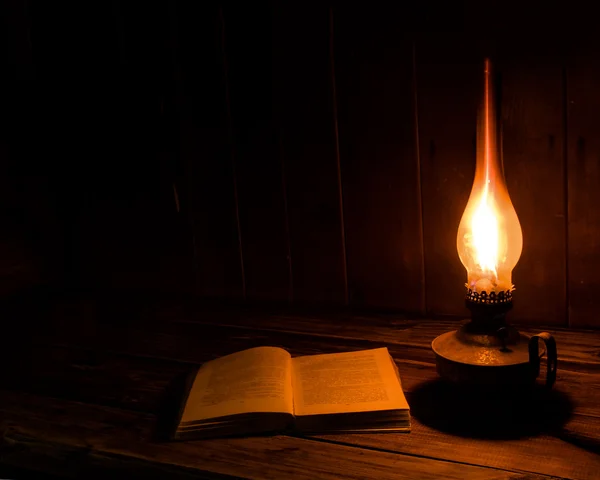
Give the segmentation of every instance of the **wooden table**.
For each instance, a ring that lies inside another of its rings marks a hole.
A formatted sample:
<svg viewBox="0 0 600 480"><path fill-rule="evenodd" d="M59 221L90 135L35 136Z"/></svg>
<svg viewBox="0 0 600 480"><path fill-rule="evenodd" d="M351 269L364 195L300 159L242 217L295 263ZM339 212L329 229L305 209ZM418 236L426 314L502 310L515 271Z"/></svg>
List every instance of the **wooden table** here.
<svg viewBox="0 0 600 480"><path fill-rule="evenodd" d="M517 405L475 404L459 391L448 389L437 380L430 343L435 336L456 326L456 321L410 319L392 315L362 315L330 312L293 314L272 310L207 307L182 298L167 299L141 295L102 295L94 297L77 295L38 295L35 299L23 297L5 306L2 313L7 332L3 337L0 409L1 444L0 469L27 469L67 478L240 478L336 479L343 478L410 479L470 478L483 479L600 478L600 332L553 329L559 348L559 373L554 393ZM294 355L324 353L387 346L397 363L413 414L413 429L411 434L364 434L297 437L282 435L169 443L158 441L159 424L168 411L173 382L199 363L232 352L259 345L274 345L286 348ZM541 330L522 328L527 334Z"/></svg>

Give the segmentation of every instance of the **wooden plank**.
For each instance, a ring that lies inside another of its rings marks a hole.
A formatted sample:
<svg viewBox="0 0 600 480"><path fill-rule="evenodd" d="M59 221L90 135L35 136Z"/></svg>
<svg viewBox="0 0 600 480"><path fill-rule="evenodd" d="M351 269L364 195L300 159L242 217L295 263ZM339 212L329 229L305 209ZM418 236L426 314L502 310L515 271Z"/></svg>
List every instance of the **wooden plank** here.
<svg viewBox="0 0 600 480"><path fill-rule="evenodd" d="M117 405L136 410L155 412L160 403L160 398L174 376L183 374L196 364L242 349L265 345L280 346L295 355L342 352L364 348L374 348L386 345L378 342L369 343L336 339L317 339L306 336L277 333L222 330L215 329L211 333L209 342L185 342L172 333L155 333L138 340L133 337L128 340L110 343L109 334L117 335L118 331L101 331L98 336L114 353L99 352L97 343L91 340L82 340L74 350L72 339L65 339L62 344L35 347L36 354L31 354L30 367L19 366L12 372L5 372L2 376L5 384L21 390L57 396L97 402L107 405ZM600 416L595 400L600 391L598 371L589 373L560 370L556 388L558 392L573 398L572 403L579 414ZM427 349L405 345L387 346L398 364L403 377L403 385L408 392L425 381L437 378L431 352ZM196 333L195 329L187 329L189 335ZM137 338L142 337L143 333L133 332ZM131 354L145 358L130 359ZM115 389L106 387L115 382ZM21 358L22 354L16 353L14 358ZM175 352L173 345L179 346ZM219 345L228 345L219 349Z"/></svg>
<svg viewBox="0 0 600 480"><path fill-rule="evenodd" d="M430 347L431 338L453 327L450 322L439 322L429 325L421 323L410 325L399 322L396 329L386 331L380 327L347 323L351 326L348 330L330 334L321 331L316 335L302 329L309 326L311 322L302 323L292 318L274 317L259 324L255 317L250 323L250 327L238 326L234 328L222 325L202 325L195 323L154 324L146 319L137 326L120 327L118 322L113 326L100 324L86 333L72 333L68 323L64 325L61 335L47 336L39 340L52 347L34 346L28 370L21 372L24 367L16 368L10 381L16 388L42 388L36 392L54 394L78 394L77 398L92 399L96 394L99 400L112 406L121 398L126 399L127 408L155 411L159 402L154 396L166 388L169 377L182 372L185 368L172 363L182 361L196 364L231 352L262 345L280 346L297 355L337 352L386 346L397 361L403 376L404 387L408 390L429 378L435 379L434 360ZM559 357L560 367L557 385L558 391L573 397L573 404L579 414L600 415L594 399L599 395L599 364L597 356L589 347L598 341L597 334L581 334L565 331L555 333L561 348ZM105 354L104 350L149 357L146 363L141 359L134 361ZM103 386L111 383L110 375L117 375L120 392L105 392ZM158 368L151 365L159 365L162 378L155 378L144 371ZM284 324L290 324L295 333L287 331L276 331ZM132 382L124 372L129 370L138 372ZM79 349L92 349L92 352L68 350L73 346ZM157 357L169 360L162 366ZM78 390L68 386L82 384ZM17 357L24 353L6 353ZM224 319L218 318L214 322L221 323ZM100 385L100 391L93 390Z"/></svg>
<svg viewBox="0 0 600 480"><path fill-rule="evenodd" d="M192 320L208 323L218 322L224 326L243 326L261 330L271 330L294 333L303 333L318 337L337 338L357 340L368 338L371 342L378 342L389 347L397 344L399 348L406 346L419 348L429 352L433 338L445 332L457 329L462 322L435 320L384 318L368 316L302 316L287 314L237 315L226 314L213 321L215 314L211 313L205 320L198 319ZM550 330L557 342L560 368L583 373L600 372L600 335L597 331L581 330L576 331L554 327ZM541 329L520 324L519 329L522 333L529 335L540 333Z"/></svg>
<svg viewBox="0 0 600 480"><path fill-rule="evenodd" d="M586 44L574 44L570 46L576 53L571 56L567 71L568 141L568 279L569 314L570 325L578 327L587 326L599 327L600 321L597 312L600 305L600 300L597 294L600 282L596 273L600 267L600 257L598 253L600 234L600 211L595 207L600 201L600 191L598 187L600 180L599 155L600 149L600 99L597 93L597 84L600 79L600 70L595 59L598 53L596 43Z"/></svg>
<svg viewBox="0 0 600 480"><path fill-rule="evenodd" d="M339 137L346 237L348 278L350 301L353 305L400 309L413 312L424 312L423 253L420 207L419 172L416 138L412 44L399 27L395 12L356 8L346 5L333 10L335 73L338 102Z"/></svg>
<svg viewBox="0 0 600 480"><path fill-rule="evenodd" d="M574 416L562 430L556 434L558 437L568 442L586 449L597 452L600 452L600 422L590 422L588 417Z"/></svg>
<svg viewBox="0 0 600 480"><path fill-rule="evenodd" d="M330 15L326 4L309 8L300 8L285 4L276 4L274 12L274 82L275 108L281 135L281 151L284 166L285 186L289 224L291 266L294 302L342 305L347 302L343 222L341 214L341 199L334 104L334 97L330 48Z"/></svg>
<svg viewBox="0 0 600 480"><path fill-rule="evenodd" d="M491 464L512 468L510 461L517 453L525 450L536 458L541 458L540 463L529 469L548 468L543 472L555 474L556 464L547 465L543 460L548 450L567 451L577 457L574 478L592 478L597 466L597 457L587 452L580 452L578 448L563 444L544 434L525 447L525 440L513 440L499 444L497 440L488 440L489 446L483 465L488 465L487 461L496 462ZM223 336L216 331L211 332L212 344L226 345L233 350L262 344L277 345L287 348L296 355L319 353L323 351L344 351L355 348L368 348L369 345L352 343L347 341L339 342L296 335L288 338L280 335L269 335L259 332L252 336L252 330L241 330L232 337ZM598 410L595 400L600 393L598 389L598 375L577 375L560 371L557 386L558 392L564 392L575 401L577 410L581 414L598 415ZM395 349L393 345L388 345L393 355L399 360L398 364L401 374L405 391L409 392L409 401L414 401L410 393L418 392L422 385L435 380L437 376L432 363L427 363L403 360L413 357L406 345ZM426 439L420 437L415 428L410 437L416 436L420 438L408 442L409 448L403 441L402 452L406 447L414 454L426 454L420 450L432 440L429 435ZM208 351L191 344L188 349L180 343L177 352L170 355L189 355L188 359L198 360ZM455 459L453 452L461 441L445 438L434 440L444 445L436 447L444 449L449 459ZM566 426L566 430L560 429L559 438L571 436L581 438L581 425L573 425L570 420ZM150 343L156 346L177 344L172 340L164 337ZM180 333L177 337L199 338L200 334L191 329ZM334 437L335 441L348 441L363 445L364 437L345 439ZM573 467L562 465L561 470L568 478ZM381 448L389 449L398 448L393 441ZM595 431L587 418L585 431ZM552 421L539 426L544 430L553 426ZM430 435L435 436L435 428L426 428ZM472 444L469 451L473 452L476 447ZM466 455L456 461L466 461ZM164 349L161 355L169 355ZM375 342L371 346L381 346ZM520 427L514 425L518 432ZM105 337L101 334L100 341Z"/></svg>
<svg viewBox="0 0 600 480"><path fill-rule="evenodd" d="M57 354L65 348L53 347L39 350L39 355L9 352L14 364L19 365L19 354L33 361L32 370L45 372L36 378L16 372L23 385L37 385L37 392L144 411L156 412L172 378L185 370L177 366L181 362L199 363L228 352L259 345L278 345L288 349L295 355L341 351L387 345L397 361L404 387L414 408L415 419L413 432L403 443L377 436L333 437L327 439L336 442L353 442L357 445L424 456L423 445L433 445L437 456L454 461L471 461L477 445L490 445L476 456L478 464L510 469L521 469L559 475L570 478L592 478L598 468L596 456L579 448L580 443L590 445L600 417L596 400L600 394L599 373L589 374L560 370L556 387L558 399L566 398L573 403L575 415L563 425L555 418L536 427L547 433L527 439L513 437L491 440L476 440L440 432L424 418L421 422L424 407L437 396L431 394L425 403L424 396L437 377L426 338L445 329L451 322L439 322L435 328L421 322L395 331L398 344L388 335L380 341L370 334L371 328L365 324L361 327L355 322L348 336L353 339L343 338L344 332L333 333L330 339L323 333L317 335L257 330L260 325L254 318L250 327L231 327L183 322L148 322L144 328L134 329L120 326L118 321L111 327L104 322L98 322L95 330L86 337L64 335L61 341L78 347L67 354ZM554 455L556 462L531 462L531 458L544 458L550 450L562 453ZM550 403L545 406L540 405L539 411L560 407L560 403ZM576 334L584 338L582 333L564 331L573 335L572 341L576 344ZM301 329L303 324L297 319L292 328ZM113 350L124 354L101 353L101 350ZM279 325L290 323L290 319L279 319ZM555 411L563 416L568 410ZM596 334L588 335L593 343ZM437 395L446 401L448 395ZM568 457L575 462L560 460ZM547 434L557 434L561 440ZM310 320L304 323L306 329L310 324ZM68 385L80 385L72 389Z"/></svg>
<svg viewBox="0 0 600 480"><path fill-rule="evenodd" d="M224 8L227 72L235 148L234 158L242 248L243 268L248 299L265 300L290 300L291 294L289 252L289 240L287 230L287 215L285 203L279 133L274 119L271 88L273 79L271 46L273 37L271 12L267 6L245 5L241 8Z"/></svg>
<svg viewBox="0 0 600 480"><path fill-rule="evenodd" d="M352 436L333 435L324 437L341 443L355 444L359 442L362 446L380 449L404 452L408 454L431 456L437 458L446 458L451 457L452 461L461 462L465 461L470 463L477 459L478 464L498 468L510 468L538 474L544 474L562 478L591 480L597 478L597 473L600 463L597 453L585 450L569 443L546 436L540 436L515 440L505 440L473 438L454 436L449 437L431 428L414 421L411 433L401 444L396 440L384 435L361 434L359 440Z"/></svg>
<svg viewBox="0 0 600 480"><path fill-rule="evenodd" d="M209 440L192 442L162 443L151 442L153 423L151 419L135 414L41 398L34 400L25 397L29 404L26 409L15 403L23 401L24 396L8 394L0 402L0 409L4 414L0 424L3 428L2 462L9 465L41 469L70 477L102 478L108 473L119 478L131 474L131 469L150 478L262 478L266 477L302 479L325 478L386 478L460 479L465 477L477 479L505 479L526 478L510 472L381 451L373 451L307 439L282 436ZM35 419L28 416L33 408L36 412ZM135 430L128 429L128 425L135 425Z"/></svg>
<svg viewBox="0 0 600 480"><path fill-rule="evenodd" d="M347 443L359 446L430 457L433 451L435 456L453 461L513 470L524 470L563 476L569 478L594 478L588 474L598 469L598 457L575 446L546 435L527 438L482 440L441 433L434 428L428 427L420 422L421 414L414 417L412 433L398 443L396 435L358 435L349 437L344 435L324 436L327 441ZM108 387L110 380L124 389L121 394L121 406L131 409L131 402L144 397L143 391L148 392L146 384L157 385L157 379L150 379L149 375L156 375L156 363L148 363L147 374L141 375L139 368L133 368L130 356L113 356L115 360L111 363L120 365L120 371L126 372L127 377L118 378L100 362L93 368L89 368L87 373L92 379L89 383L115 394L115 388ZM408 394L410 402L414 402L420 390L426 388L436 376L433 364L400 361L399 366L404 388ZM56 366L50 368L59 372L63 379L51 374L50 376L57 386L81 383L73 374L72 369ZM205 347L196 345L196 349L185 349L185 354L200 358L207 353ZM581 438L579 425L569 424L572 431L564 431L561 436L576 435ZM85 401L102 405L107 401L99 396L89 396ZM597 398L598 392L579 390L581 396L590 399ZM296 354L314 353L312 348L289 348ZM553 455L554 462L550 463L544 458L551 451L563 452L559 455ZM415 412L424 410L423 403L413 403ZM156 391L153 395L156 399L164 397L165 383L162 392ZM590 418L584 423L588 426L584 432L593 432L595 427L590 430ZM564 452L575 462L564 462ZM216 335L209 344L215 344L221 340ZM330 347L321 345L320 351L331 351ZM47 363L53 363L52 358L47 356ZM61 425L60 415L54 420ZM479 448L479 454L474 457L473 452ZM55 434L57 430L54 426L51 431ZM534 465L531 458L538 458ZM481 449L481 445L490 447Z"/></svg>
<svg viewBox="0 0 600 480"><path fill-rule="evenodd" d="M0 372L3 388L108 406L120 407L137 411L156 413L160 408L169 385L179 377L192 369L194 364L177 361L123 356L87 349L35 346L22 346L17 349L5 348L0 357L6 362L11 358L18 359L14 368Z"/></svg>
<svg viewBox="0 0 600 480"><path fill-rule="evenodd" d="M403 346L418 348L429 354L431 342L437 335L458 328L461 322L450 320L429 320L405 318L399 315L379 314L322 313L308 312L299 314L289 310L248 309L198 306L178 298L169 299L144 296L103 296L101 300L64 298L60 300L53 294L48 298L26 296L2 313L5 318L12 318L10 325L34 325L38 337L58 340L71 338L75 342L88 338L101 338L100 327L104 325L119 327L122 332L115 336L126 342L136 337L138 331L170 332L175 337L165 340L166 345L176 342L176 336L193 339L202 335L203 328L212 329L214 325L238 327L256 331L274 331L303 334L310 336L362 341L363 345L373 342L391 347L396 344L401 352ZM560 369L592 373L600 371L600 332L589 330L574 330L554 327L550 330L557 340ZM519 329L527 335L539 333L542 329L520 324ZM170 327L169 323L198 323L206 326ZM51 308L43 305L48 301L54 302ZM348 346L361 345L349 342Z"/></svg>
<svg viewBox="0 0 600 480"><path fill-rule="evenodd" d="M236 206L231 137L224 57L224 32L221 12L216 5L195 3L178 2L174 14L177 24L177 59L179 67L180 111L181 120L180 153L188 178L190 213L193 222L196 263L196 288L201 295L218 297L239 298L243 296L243 280Z"/></svg>
<svg viewBox="0 0 600 480"><path fill-rule="evenodd" d="M104 350L125 354L148 357L148 369L160 358L168 360L163 369L165 375L182 371L173 361L181 361L196 364L243 349L264 345L279 346L297 355L341 352L368 348L387 347L397 362L403 377L403 385L407 392L425 381L438 378L434 367L435 360L430 347L431 339L452 327L446 323L427 326L421 325L381 333L375 328L368 327L334 335L293 332L269 329L267 322L259 327L255 318L251 327L182 323L122 328L118 326L100 326L86 336L65 333L40 339L42 346L33 347L36 352L47 352L33 355L35 366L45 355L54 362L31 367L34 372L39 368L47 368L52 372L57 372L56 389L60 391L59 385L74 383L62 371L78 370L83 360L95 366L88 368L86 385L107 384L106 372L118 372L120 364L123 370L144 371L144 360L132 361L107 355ZM560 367L556 388L558 392L572 398L572 404L579 414L600 416L600 412L595 400L600 394L600 366L596 353L589 351L589 345L598 340L598 334L589 338L589 344L583 344L579 352L572 352L568 345L578 345L576 336L563 343L561 332L555 332L559 345L564 346L559 352ZM147 377L138 373L136 382L123 380L129 390L124 396L131 399L149 399L148 389L156 391L166 387L166 377L158 382L156 388L138 383ZM20 388L29 383L39 385L40 381L28 380L32 373L21 374ZM142 403L152 406L151 400L132 400L133 408L141 408ZM70 347L89 349L98 353L69 352ZM272 322L287 323L290 319L274 318ZM95 381L92 375L100 375ZM75 368L68 366L75 363Z"/></svg>
<svg viewBox="0 0 600 480"><path fill-rule="evenodd" d="M79 433L77 429L103 431L106 436L112 436L118 434L125 441L151 441L154 437L156 425L156 417L152 415L104 406L96 406L84 403L6 390L2 390L0 409L5 426L8 416L15 422L25 425L45 424L57 426L59 433L62 425L63 431L69 431L75 436Z"/></svg>
<svg viewBox="0 0 600 480"><path fill-rule="evenodd" d="M437 457L459 462L466 461L499 468L523 470L570 478L594 478L598 468L598 457L590 451L582 450L579 445L594 449L595 432L600 428L597 398L600 394L600 381L598 372L590 374L560 370L556 387L559 403L540 404L539 411L563 415L570 410L560 407L563 398L573 403L574 415L562 425L563 420L554 418L536 426L546 433L523 437L517 432L531 427L526 423L515 427L517 437L500 438L484 440L446 433L423 416L424 410L436 397L447 403L448 395L428 395L437 377L426 338L443 330L450 322L433 322L435 327L419 322L408 328L407 321L398 321L405 328L395 331L399 338L397 345L387 336L389 343L371 337L371 328L366 324L353 324L348 337L356 336L355 341L343 338L344 332L334 332L329 339L323 331L318 336L261 330L255 318L249 328L241 326L234 328L217 325L202 325L186 322L149 322L144 329L125 329L116 321L110 330L105 322L96 322L96 330L86 338L64 336L64 341L78 347L69 354L57 357L55 346L33 357L26 351L8 353L15 365L20 365L19 358L34 359L33 371L39 369L42 361L46 372L40 378L50 378L45 382L35 381L17 372L16 376L28 385L42 385L37 392L71 396L90 402L137 409L156 412L171 378L184 370L173 366L185 362L198 363L227 352L224 348L235 350L263 344L279 345L288 349L295 355L349 350L387 344L396 360L415 418L413 432L399 443L394 436L327 436L328 441L353 443L357 446L403 452L413 455L428 455L424 446ZM595 344L597 333L575 332L559 329L576 345L578 336ZM592 360L595 351L584 345L582 349ZM99 349L121 351L126 354L99 353ZM279 318L279 325L288 324L292 320ZM293 328L302 329L302 321L296 320ZM164 360L139 356L162 356ZM73 388L67 386L79 384L84 386ZM306 329L310 324L310 319L304 323ZM277 318L268 321L275 325Z"/></svg>
<svg viewBox="0 0 600 480"><path fill-rule="evenodd" d="M496 56L502 79L503 157L506 177L510 195L520 220L523 234L523 251L513 275L513 282L516 286L514 313L510 314L512 318L533 323L566 325L566 184L564 174L565 160L563 71L559 49L546 36L534 38L516 36L509 41L503 42Z"/></svg>
<svg viewBox="0 0 600 480"><path fill-rule="evenodd" d="M459 223L467 203L474 177L476 124L482 75L482 61L471 38L463 34L429 34L424 38L416 38L416 72L417 80L419 145L422 173L423 217L427 311L436 314L467 314L464 304L466 272L459 259L456 248L456 237Z"/></svg>

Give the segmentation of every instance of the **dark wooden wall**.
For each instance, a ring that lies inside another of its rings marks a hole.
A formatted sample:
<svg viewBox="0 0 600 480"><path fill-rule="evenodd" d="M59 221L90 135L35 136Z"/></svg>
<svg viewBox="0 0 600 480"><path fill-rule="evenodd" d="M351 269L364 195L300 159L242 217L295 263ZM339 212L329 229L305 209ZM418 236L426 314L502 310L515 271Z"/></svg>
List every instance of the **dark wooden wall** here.
<svg viewBox="0 0 600 480"><path fill-rule="evenodd" d="M227 299L399 310L417 314L462 315L465 273L456 253L456 230L469 194L474 171L474 138L482 58L491 55L500 73L504 164L510 193L522 225L525 249L513 275L517 288L514 318L542 324L600 327L600 126L600 48L592 41L581 42L549 33L496 35L458 29L452 33L416 31L415 25L432 25L429 11L337 7L279 2L269 4L166 1L135 3L122 1L63 4L38 0L9 0L3 5L6 31L2 151L2 187L8 219L18 218L3 244L22 245L18 236L37 239L28 243L39 277L76 286L165 289ZM438 23L452 15L466 22L457 12L443 9L435 12Z"/></svg>

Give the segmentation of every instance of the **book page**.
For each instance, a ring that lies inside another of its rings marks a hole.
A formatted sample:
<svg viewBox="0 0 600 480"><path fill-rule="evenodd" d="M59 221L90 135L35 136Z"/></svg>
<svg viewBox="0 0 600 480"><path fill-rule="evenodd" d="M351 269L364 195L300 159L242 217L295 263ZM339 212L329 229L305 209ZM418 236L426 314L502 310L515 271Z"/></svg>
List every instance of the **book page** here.
<svg viewBox="0 0 600 480"><path fill-rule="evenodd" d="M198 371L190 391L181 420L180 425L201 420L243 413L260 412L274 412L293 413L293 399L291 379L291 355L283 349L272 347L257 347L229 355L204 364Z"/></svg>
<svg viewBox="0 0 600 480"><path fill-rule="evenodd" d="M408 408L396 371L386 348L354 352L297 357L292 360L294 397L295 415L310 415L357 412Z"/></svg>

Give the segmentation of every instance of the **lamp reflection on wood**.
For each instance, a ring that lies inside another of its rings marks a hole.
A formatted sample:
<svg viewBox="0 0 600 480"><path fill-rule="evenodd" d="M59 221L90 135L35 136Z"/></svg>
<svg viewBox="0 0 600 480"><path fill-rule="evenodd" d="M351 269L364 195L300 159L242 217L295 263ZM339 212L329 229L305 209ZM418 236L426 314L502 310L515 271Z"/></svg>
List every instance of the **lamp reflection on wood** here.
<svg viewBox="0 0 600 480"><path fill-rule="evenodd" d="M556 372L556 346L551 334L544 333L530 337L521 334L513 327L506 323L505 315L512 307L512 271L520 257L523 245L521 226L507 189L499 153L494 90L491 61L485 59L482 102L479 110L477 132L477 149L475 177L471 193L458 228L457 249L459 257L467 272L466 295L466 305L471 311L471 321L456 331L446 333L436 338L432 344L436 359L438 373L444 378L458 383L493 386L508 386L530 384L535 380L539 372L541 356L547 352L548 370L546 383L549 387L554 383ZM547 351L539 343L540 337L546 345Z"/></svg>

